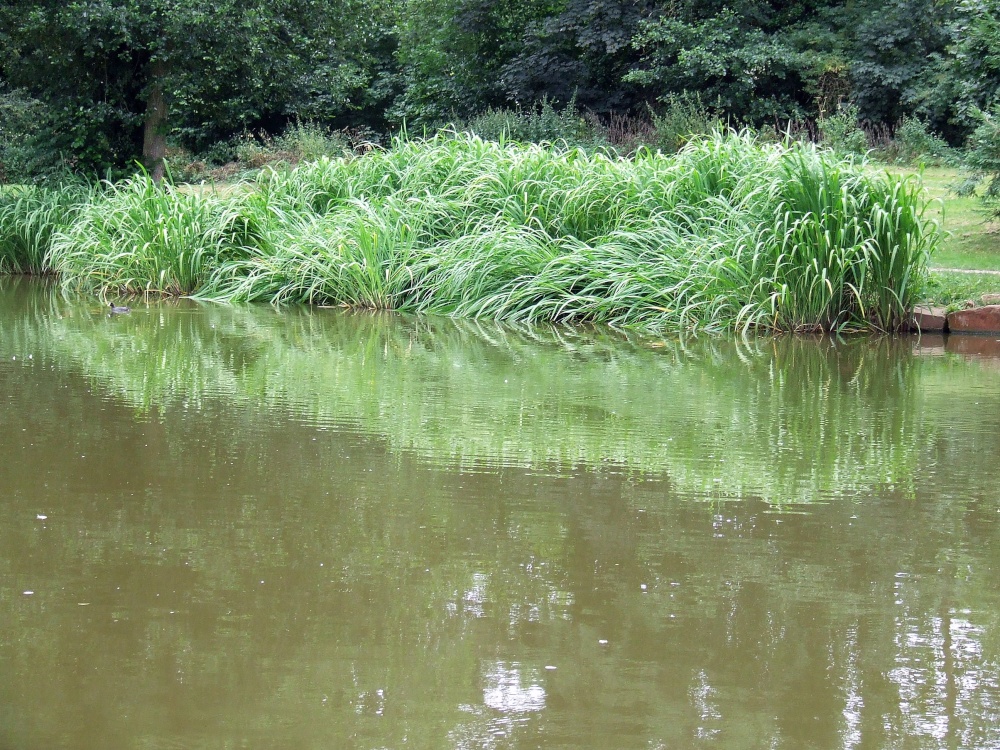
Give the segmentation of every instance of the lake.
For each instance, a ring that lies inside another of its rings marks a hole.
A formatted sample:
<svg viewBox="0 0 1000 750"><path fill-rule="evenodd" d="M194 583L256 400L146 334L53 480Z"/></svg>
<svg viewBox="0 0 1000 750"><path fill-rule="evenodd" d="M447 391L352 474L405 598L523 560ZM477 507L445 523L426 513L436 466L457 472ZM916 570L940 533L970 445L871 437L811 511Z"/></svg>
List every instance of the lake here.
<svg viewBox="0 0 1000 750"><path fill-rule="evenodd" d="M0 278L0 684L0 748L1000 748L1000 343L994 338L653 338L598 328L511 328L488 323L323 309L206 305L184 300L132 303L131 314L110 316L99 299L64 296L40 282Z"/></svg>

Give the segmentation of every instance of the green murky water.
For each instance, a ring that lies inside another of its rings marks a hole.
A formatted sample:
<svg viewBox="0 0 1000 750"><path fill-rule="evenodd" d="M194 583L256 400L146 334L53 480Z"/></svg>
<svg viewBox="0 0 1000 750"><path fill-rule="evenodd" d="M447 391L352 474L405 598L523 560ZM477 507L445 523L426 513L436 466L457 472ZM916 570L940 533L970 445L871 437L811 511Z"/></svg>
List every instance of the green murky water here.
<svg viewBox="0 0 1000 750"><path fill-rule="evenodd" d="M0 748L1000 748L1000 343L992 339L658 340L587 330L516 330L485 324L312 310L156 304L110 319L96 301L63 298L34 283L6 278L0 288Z"/></svg>

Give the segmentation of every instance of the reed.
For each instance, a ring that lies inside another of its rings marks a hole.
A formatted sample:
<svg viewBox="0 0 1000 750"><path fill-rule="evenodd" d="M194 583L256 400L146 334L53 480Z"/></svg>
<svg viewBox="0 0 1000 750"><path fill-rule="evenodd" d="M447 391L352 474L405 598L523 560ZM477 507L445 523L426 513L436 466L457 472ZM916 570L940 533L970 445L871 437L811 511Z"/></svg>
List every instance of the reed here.
<svg viewBox="0 0 1000 750"><path fill-rule="evenodd" d="M750 134L719 133L692 141L676 155L642 152L628 159L575 149L496 143L452 132L423 141L398 141L391 149L356 158L320 159L288 171L265 171L252 183L221 198L154 186L145 176L104 189L51 242L51 264L67 286L104 293L153 292L225 301L301 302L491 318L517 322L592 321L646 329L894 330L903 325L924 284L928 258L938 239L936 225L924 217L924 198L913 181L865 170L812 147L761 145Z"/></svg>
<svg viewBox="0 0 1000 750"><path fill-rule="evenodd" d="M54 235L71 224L81 208L93 198L93 189L76 183L54 188L20 186L0 188L0 273L27 274L41 275L49 271L47 260Z"/></svg>
<svg viewBox="0 0 1000 750"><path fill-rule="evenodd" d="M228 251L238 252L250 235L245 218L239 208L239 196L225 200L212 193L182 192L170 185L160 186L144 173L120 183L108 184L80 209L73 222L52 237L49 264L60 276L64 285L77 290L114 295L148 293L175 295L192 293L202 285L206 274L218 264Z"/></svg>

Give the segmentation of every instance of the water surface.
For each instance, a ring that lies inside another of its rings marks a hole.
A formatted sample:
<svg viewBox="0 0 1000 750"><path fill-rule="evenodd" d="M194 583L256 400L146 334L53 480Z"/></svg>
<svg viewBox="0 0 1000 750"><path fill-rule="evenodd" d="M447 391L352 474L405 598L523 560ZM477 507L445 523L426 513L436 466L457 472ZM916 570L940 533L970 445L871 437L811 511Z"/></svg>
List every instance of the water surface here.
<svg viewBox="0 0 1000 750"><path fill-rule="evenodd" d="M1000 748L1000 526L1000 343L992 339L649 339L597 329L511 329L488 324L324 310L205 306L186 301L136 305L131 315L108 317L100 302L59 296L36 282L0 280L0 670L0 748Z"/></svg>

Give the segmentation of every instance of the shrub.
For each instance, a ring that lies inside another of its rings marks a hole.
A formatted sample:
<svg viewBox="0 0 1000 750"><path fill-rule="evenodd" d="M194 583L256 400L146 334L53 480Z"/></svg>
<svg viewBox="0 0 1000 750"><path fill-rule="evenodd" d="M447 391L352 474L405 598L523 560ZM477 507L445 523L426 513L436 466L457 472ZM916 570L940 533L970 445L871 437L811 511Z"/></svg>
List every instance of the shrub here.
<svg viewBox="0 0 1000 750"><path fill-rule="evenodd" d="M898 124L891 136L881 139L882 143L878 151L880 158L887 162L915 166L938 166L958 161L956 153L944 140L930 131L927 124L915 117L904 117Z"/></svg>
<svg viewBox="0 0 1000 750"><path fill-rule="evenodd" d="M301 161L315 161L323 157L336 158L351 153L353 149L347 135L316 123L296 121L289 124L281 134L273 139L273 146L280 153L291 153L295 164Z"/></svg>
<svg viewBox="0 0 1000 750"><path fill-rule="evenodd" d="M265 132L255 133L245 132L228 140L213 145L210 149L196 155L177 145L169 146L167 156L171 174L176 181L187 182L204 180L229 181L241 174L280 164L293 166L303 161L314 161L323 157L335 158L351 154L356 150L363 152L372 147L373 135L367 131L336 131L317 123L296 121L290 124L280 135L272 136Z"/></svg>
<svg viewBox="0 0 1000 750"><path fill-rule="evenodd" d="M693 137L707 135L717 131L724 131L727 126L718 109L713 109L705 105L698 93L684 92L680 94L670 94L665 100L665 107L662 113L653 114L654 139L652 145L667 154L678 153Z"/></svg>
<svg viewBox="0 0 1000 750"><path fill-rule="evenodd" d="M474 134L485 140L500 142L508 141L541 144L563 144L570 147L587 147L606 145L599 128L582 116L573 100L561 110L557 110L547 97L531 109L490 109L462 124L454 124L451 129Z"/></svg>
<svg viewBox="0 0 1000 750"><path fill-rule="evenodd" d="M606 120L602 120L593 113L589 113L586 118L593 128L602 135L603 139L614 152L623 155L633 155L641 148L655 148L657 143L657 133L656 128L652 120L618 113L611 113Z"/></svg>
<svg viewBox="0 0 1000 750"><path fill-rule="evenodd" d="M961 194L972 194L980 185L985 185L983 196L984 207L989 218L993 220L1000 219L1000 123L997 118L1000 117L1000 104L991 112L984 112L977 109L972 113L979 123L967 143L964 165L969 173L967 179L955 189Z"/></svg>
<svg viewBox="0 0 1000 750"><path fill-rule="evenodd" d="M814 121L806 120L777 120L772 124L763 125L756 130L758 140L763 143L784 145L817 143L820 138Z"/></svg>
<svg viewBox="0 0 1000 750"><path fill-rule="evenodd" d="M297 121L289 124L281 134L274 136L262 131L258 133L244 132L227 143L214 147L214 151L206 155L205 161L218 163L221 157L223 164L234 158L244 169L258 169L265 166L281 163L295 165L302 161L314 161L323 157L336 158L352 152L352 143L347 134L316 123Z"/></svg>
<svg viewBox="0 0 1000 750"><path fill-rule="evenodd" d="M859 124L859 109L854 105L842 105L836 113L819 119L817 123L821 143L835 152L847 156L857 155L862 156L866 154L869 148L868 137Z"/></svg>
<svg viewBox="0 0 1000 750"><path fill-rule="evenodd" d="M0 81L0 184L9 183L20 183L30 181L30 166L33 159L31 150L28 146L28 139L35 132L36 124L41 112L42 104L17 90L7 90Z"/></svg>

